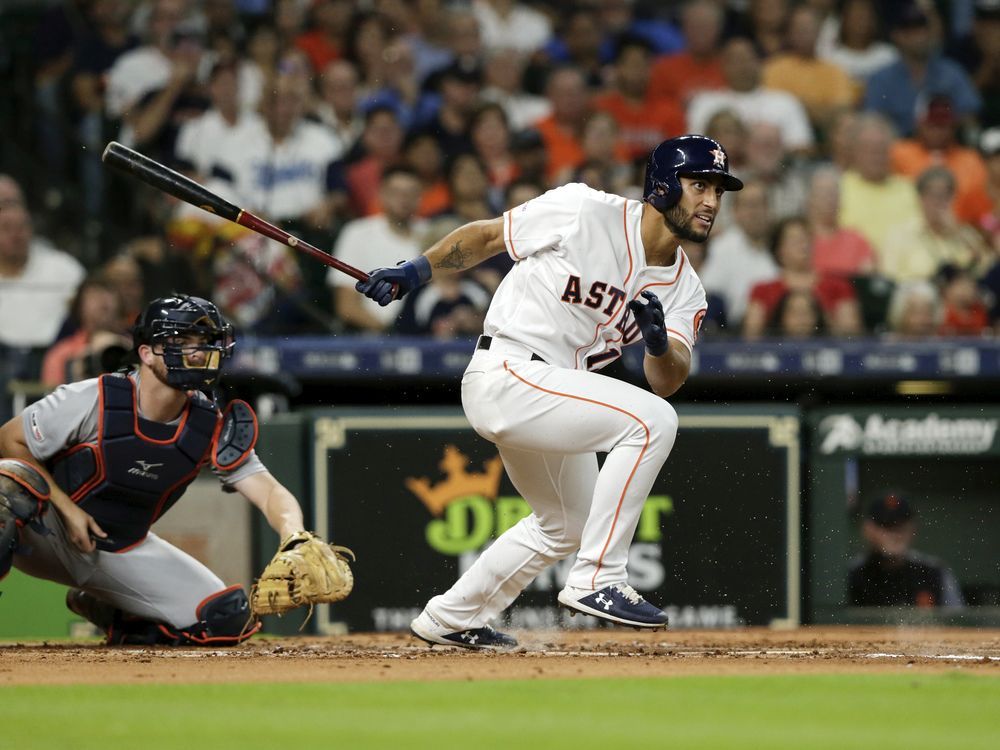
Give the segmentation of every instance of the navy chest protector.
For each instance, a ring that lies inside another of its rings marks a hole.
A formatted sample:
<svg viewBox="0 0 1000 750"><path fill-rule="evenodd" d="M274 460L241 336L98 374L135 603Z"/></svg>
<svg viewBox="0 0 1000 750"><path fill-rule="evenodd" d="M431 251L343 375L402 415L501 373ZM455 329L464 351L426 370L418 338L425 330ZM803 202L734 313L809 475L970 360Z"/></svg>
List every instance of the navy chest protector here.
<svg viewBox="0 0 1000 750"><path fill-rule="evenodd" d="M106 374L100 378L98 441L72 447L55 458L50 467L55 480L79 506L92 516L108 535L106 540L96 539L98 550L121 551L143 540L152 524L175 503L211 456L220 417L214 407L191 399L176 426L145 420L137 414L135 387L130 378Z"/></svg>

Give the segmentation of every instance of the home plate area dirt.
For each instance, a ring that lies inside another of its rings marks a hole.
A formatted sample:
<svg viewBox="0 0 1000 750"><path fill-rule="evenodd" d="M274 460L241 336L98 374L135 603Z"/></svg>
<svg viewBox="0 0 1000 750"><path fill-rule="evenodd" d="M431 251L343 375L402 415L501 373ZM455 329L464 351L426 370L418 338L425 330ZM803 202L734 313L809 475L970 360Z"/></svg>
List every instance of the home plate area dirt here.
<svg viewBox="0 0 1000 750"><path fill-rule="evenodd" d="M1000 630L828 627L806 627L793 630L661 631L649 632L615 629L586 631L515 631L522 645L511 653L483 653L443 647L431 648L406 634L355 634L331 637L257 638L232 649L154 648L111 648L91 643L0 643L0 685L120 683L334 682L573 678L702 675L820 673L957 670L1000 676Z"/></svg>

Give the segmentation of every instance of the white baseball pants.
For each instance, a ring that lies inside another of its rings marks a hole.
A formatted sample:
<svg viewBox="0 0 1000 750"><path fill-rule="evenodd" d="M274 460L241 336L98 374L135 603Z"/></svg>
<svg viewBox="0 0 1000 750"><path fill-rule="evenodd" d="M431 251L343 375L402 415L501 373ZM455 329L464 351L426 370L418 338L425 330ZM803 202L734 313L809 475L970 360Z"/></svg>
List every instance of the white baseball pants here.
<svg viewBox="0 0 1000 750"><path fill-rule="evenodd" d="M476 350L462 380L462 400L467 418L478 434L496 444L512 483L534 512L499 537L448 592L430 599L426 609L445 626L460 630L481 627L496 618L541 571L578 550L577 560L568 577L567 585L595 590L627 580L626 567L628 552L645 500L674 443L678 422L674 409L663 399L641 388L591 372L559 368L530 359L531 353L512 343L494 337L490 350ZM598 471L597 452L608 452L603 465Z"/></svg>

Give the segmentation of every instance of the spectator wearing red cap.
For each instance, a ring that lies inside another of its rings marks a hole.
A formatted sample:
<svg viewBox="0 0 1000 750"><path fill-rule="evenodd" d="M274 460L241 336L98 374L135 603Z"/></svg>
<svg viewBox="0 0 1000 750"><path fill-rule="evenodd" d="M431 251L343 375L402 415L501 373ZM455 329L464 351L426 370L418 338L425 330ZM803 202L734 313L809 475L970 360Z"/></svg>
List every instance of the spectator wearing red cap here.
<svg viewBox="0 0 1000 750"><path fill-rule="evenodd" d="M915 137L896 141L891 149L892 170L914 180L931 166L944 166L956 179L955 214L963 222L974 222L976 218L972 195L983 192L986 182L986 170L983 160L977 151L960 145L955 138L957 121L949 95L935 95L923 106L917 118L917 128Z"/></svg>
<svg viewBox="0 0 1000 750"><path fill-rule="evenodd" d="M868 549L851 563L848 578L848 603L853 606L962 607L964 600L958 582L951 570L938 560L912 549L917 529L915 512L910 502L898 492L887 492L872 501L862 522L861 535Z"/></svg>

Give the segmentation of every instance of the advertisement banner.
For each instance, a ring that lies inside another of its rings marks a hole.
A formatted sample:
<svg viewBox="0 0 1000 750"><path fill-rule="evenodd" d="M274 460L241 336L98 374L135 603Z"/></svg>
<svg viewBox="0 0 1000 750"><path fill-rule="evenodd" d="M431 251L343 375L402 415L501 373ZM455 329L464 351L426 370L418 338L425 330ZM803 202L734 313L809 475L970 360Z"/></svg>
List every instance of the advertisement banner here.
<svg viewBox="0 0 1000 750"><path fill-rule="evenodd" d="M320 412L314 413L314 516L318 529L357 553L355 590L347 601L318 611L321 632L405 630L429 598L448 589L492 540L530 513L530 507L509 482L495 446L475 434L459 411L387 410ZM647 501L636 530L629 557L630 583L652 602L666 609L673 627L728 627L798 621L799 579L798 545L799 421L795 410L681 410L679 439ZM570 557L542 573L509 609L509 627L596 627L596 620L585 617L571 618L556 606L556 598L574 561Z"/></svg>

